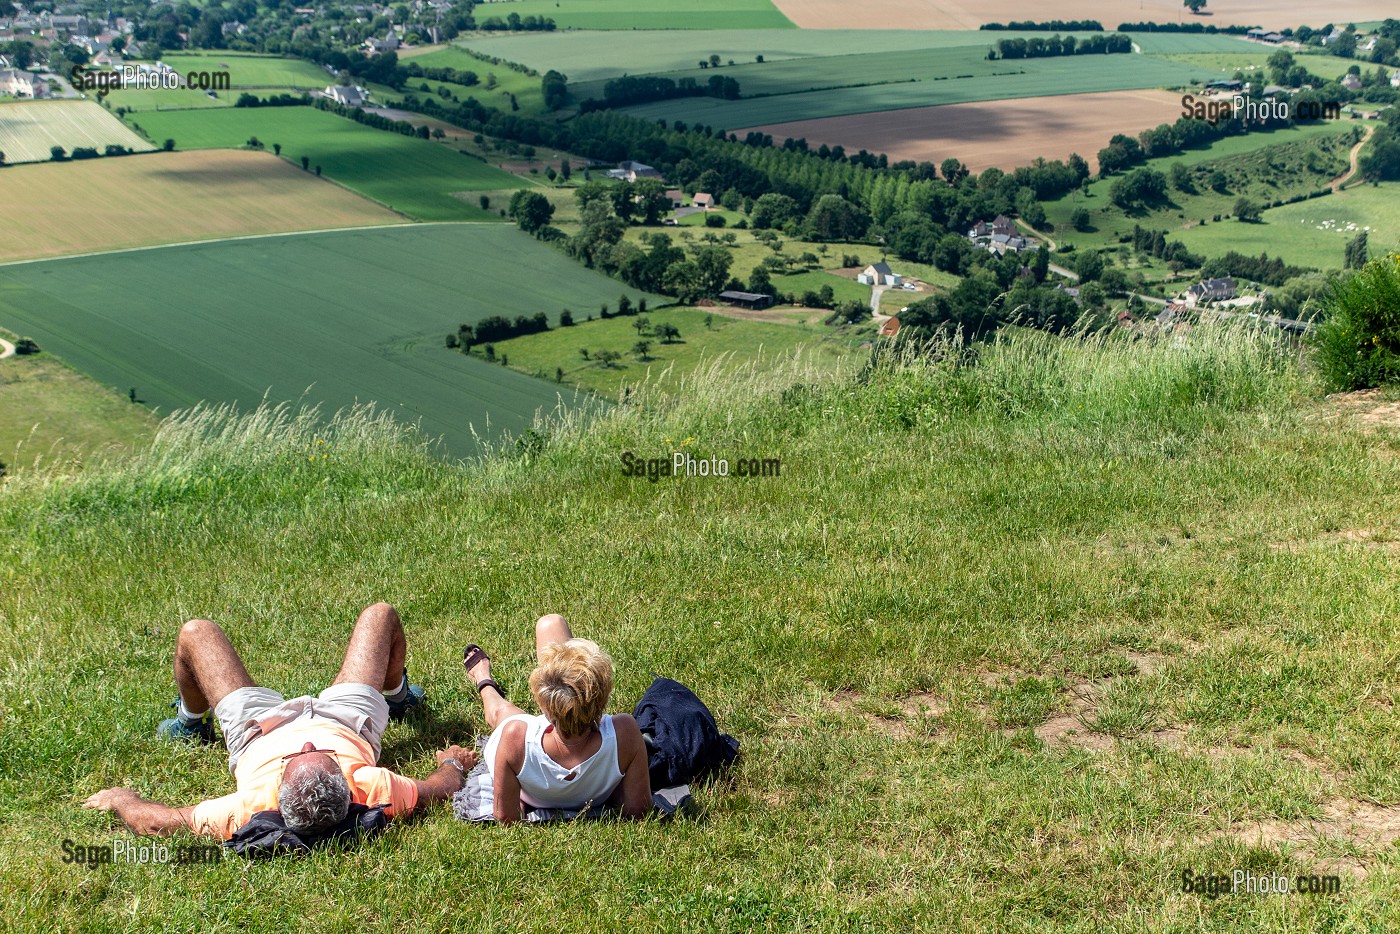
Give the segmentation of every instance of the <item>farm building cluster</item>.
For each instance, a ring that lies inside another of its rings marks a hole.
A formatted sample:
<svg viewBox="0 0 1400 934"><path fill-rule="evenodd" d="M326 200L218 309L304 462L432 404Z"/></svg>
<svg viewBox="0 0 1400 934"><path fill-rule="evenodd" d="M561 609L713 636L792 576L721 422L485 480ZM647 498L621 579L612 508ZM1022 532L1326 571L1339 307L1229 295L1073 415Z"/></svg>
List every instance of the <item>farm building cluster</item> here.
<svg viewBox="0 0 1400 934"><path fill-rule="evenodd" d="M967 233L967 237L977 249L984 249L999 256L1009 252L1016 253L1040 249L1040 242L1022 235L1012 220L1004 215L1000 215L991 222L980 221Z"/></svg>

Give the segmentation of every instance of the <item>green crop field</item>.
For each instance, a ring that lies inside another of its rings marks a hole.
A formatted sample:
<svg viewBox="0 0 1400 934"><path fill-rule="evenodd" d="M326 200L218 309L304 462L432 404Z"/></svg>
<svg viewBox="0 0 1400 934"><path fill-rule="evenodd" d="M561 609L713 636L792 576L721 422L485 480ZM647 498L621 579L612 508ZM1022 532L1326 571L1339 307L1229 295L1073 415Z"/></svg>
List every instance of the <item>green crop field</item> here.
<svg viewBox="0 0 1400 934"><path fill-rule="evenodd" d="M50 159L52 146L60 146L69 151L78 147L91 147L102 151L107 144L121 145L139 151L150 150L151 146L96 103L89 101L29 101L0 104L0 152L5 153L5 161L12 163L46 161Z"/></svg>
<svg viewBox="0 0 1400 934"><path fill-rule="evenodd" d="M131 403L126 394L98 383L68 367L50 353L0 358L0 461L9 471L76 458L87 460L125 453L147 444L155 432L157 421L148 409Z"/></svg>
<svg viewBox="0 0 1400 934"><path fill-rule="evenodd" d="M812 63L790 63L798 75L788 86L790 93L728 102L708 97L674 99L625 108L633 116L734 129L800 120L937 105L1094 92L1182 86L1196 80L1218 77L1217 73L1146 56L1112 55L1078 56L1009 62L962 58L952 67L940 65L949 53L935 51L872 56L858 55L826 60L825 86L858 82L875 72L899 83L802 92L802 87L824 73ZM886 59L901 55L908 66L902 79L883 69Z"/></svg>
<svg viewBox="0 0 1400 934"><path fill-rule="evenodd" d="M210 72L228 72L233 90L257 88L289 88L303 90L318 90L334 82L335 78L322 68L307 60L249 53L221 50L195 53L171 52L163 55L162 60L183 75L191 71Z"/></svg>
<svg viewBox="0 0 1400 934"><path fill-rule="evenodd" d="M165 412L204 400L254 406L266 393L275 400L306 398L332 408L373 400L410 422L419 419L428 435L445 437L450 450L461 455L472 450L471 430L522 429L538 407L552 408L557 398L551 386L445 349L446 333L490 315L548 314L555 320L561 308L597 306L628 290L513 229L500 225L430 225L245 240L8 266L0 280L0 326L31 337L79 369L122 392L134 386L143 400ZM153 301L152 283L159 283L159 301Z"/></svg>
<svg viewBox="0 0 1400 934"><path fill-rule="evenodd" d="M848 355L858 339L832 328L805 327L790 323L734 319L712 309L670 308L650 311L645 315L653 327L670 323L682 334L678 343L667 344L652 336L640 335L633 325L640 319L632 316L584 321L571 328L557 328L546 333L519 337L494 344L496 355L506 354L511 368L552 381L562 369L563 381L615 399L625 386L632 386L669 370L669 380L687 376L702 368L749 364L763 357L773 358L801 348L814 363L832 363ZM597 351L612 350L622 355L621 359L606 367L596 361ZM632 350L639 340L649 340L648 360L641 360ZM583 358L582 350L589 350L589 359Z"/></svg>
<svg viewBox="0 0 1400 934"><path fill-rule="evenodd" d="M496 4L479 5L473 13L479 23L494 16L503 20L510 15L547 17L553 19L559 29L607 30L662 29L668 30L715 29L794 29L793 24L768 0L513 0Z"/></svg>
<svg viewBox="0 0 1400 934"><path fill-rule="evenodd" d="M1265 46L1233 36L1223 35L1172 33L1127 33L1144 54L1157 55L1200 53L1256 53L1262 50L1266 57L1270 52Z"/></svg>
<svg viewBox="0 0 1400 934"><path fill-rule="evenodd" d="M156 140L174 138L179 149L240 147L255 135L269 148L280 142L283 156L297 163L305 155L313 166L320 165L327 177L409 216L429 221L485 218L474 197L456 198L453 193L510 187L516 181L508 173L429 141L368 127L337 115L307 107L286 107L143 113L127 118Z"/></svg>
<svg viewBox="0 0 1400 934"><path fill-rule="evenodd" d="M640 31L626 33L582 32L529 33L467 39L458 43L484 54L523 63L541 72L553 68L565 73L572 83L599 80L625 73L633 75L693 70L699 61L718 54L723 62L750 63L763 54L765 63L807 58L976 47L984 54L1000 38L1047 36L1041 32L869 30L747 30L717 29L688 31ZM1082 38L1091 33L1071 33Z"/></svg>
<svg viewBox="0 0 1400 934"><path fill-rule="evenodd" d="M1345 243L1365 228L1372 255L1400 248L1400 184L1390 182L1378 186L1360 185L1329 196L1264 211L1261 224L1245 224L1232 222L1191 228L1176 235L1193 252L1216 255L1232 249L1251 256L1263 252L1283 258L1289 264L1335 270L1343 264Z"/></svg>

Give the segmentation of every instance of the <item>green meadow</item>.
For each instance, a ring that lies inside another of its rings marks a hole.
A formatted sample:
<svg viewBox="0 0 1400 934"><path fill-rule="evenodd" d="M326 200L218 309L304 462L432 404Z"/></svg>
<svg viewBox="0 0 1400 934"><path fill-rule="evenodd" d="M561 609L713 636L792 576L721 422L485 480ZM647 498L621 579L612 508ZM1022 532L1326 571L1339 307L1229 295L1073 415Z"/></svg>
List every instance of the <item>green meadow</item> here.
<svg viewBox="0 0 1400 934"><path fill-rule="evenodd" d="M985 61L985 46L979 53L932 51L863 55L809 62L775 63L774 69L792 69L792 81L770 80L765 86L775 89L770 96L726 101L707 97L666 100L624 108L632 116L735 129L783 122L947 104L1108 91L1185 86L1194 81L1218 77L1217 73L1146 56L1102 55L1007 61ZM720 71L737 77L741 71L767 69L767 63ZM886 66L897 59L906 67L887 71ZM740 77L741 93L750 93Z"/></svg>
<svg viewBox="0 0 1400 934"><path fill-rule="evenodd" d="M537 410L554 408L558 391L546 383L448 351L444 339L460 325L494 315L548 314L555 321L561 308L615 301L624 288L513 229L496 224L419 226L262 238L6 266L0 282L0 326L29 336L76 368L122 393L133 387L144 402L164 414L202 402L236 404L247 410L263 399L318 402L329 411L369 400L446 442L449 453L460 455L475 451L473 431L492 436L528 427Z"/></svg>
<svg viewBox="0 0 1400 934"><path fill-rule="evenodd" d="M503 20L513 12L521 17L534 16L552 18L559 29L626 31L648 29L681 30L733 29L750 30L793 29L793 24L768 0L515 0L504 6L480 5L473 12L479 23L495 16Z"/></svg>
<svg viewBox="0 0 1400 934"><path fill-rule="evenodd" d="M698 371L719 374L754 360L775 360L802 347L814 367L835 366L840 359L847 357L860 338L820 325L808 327L780 321L771 322L735 319L713 309L673 308L649 310L645 316L651 327L643 334L635 326L643 315L583 320L597 309L574 309L575 326L498 342L492 346L498 359L504 353L511 368L549 381L561 381L616 400L624 388L651 381L663 389L686 385L683 379ZM681 337L673 343L664 343L651 332L664 323L678 328ZM596 361L598 351L615 351L622 358L608 365ZM650 344L645 360L634 349L640 340Z"/></svg>
<svg viewBox="0 0 1400 934"><path fill-rule="evenodd" d="M244 89L276 89L319 90L335 81L328 71L305 59L283 57L225 50L211 50L198 52L170 52L163 55L162 60L183 75L189 72L228 72L234 92Z"/></svg>
<svg viewBox="0 0 1400 934"><path fill-rule="evenodd" d="M56 461L90 460L125 454L146 446L154 435L158 422L148 409L131 403L125 391L103 386L69 367L48 352L33 355L15 356L0 360L0 460L10 472Z"/></svg>
<svg viewBox="0 0 1400 934"><path fill-rule="evenodd" d="M306 107L279 107L130 114L126 122L139 126L152 140L174 139L179 149L240 148L254 135L270 150L280 142L283 157L297 164L304 155L313 167L320 165L325 176L415 219L431 221L484 219L487 215L478 208L476 197L454 197L455 193L507 187L514 182L513 176L476 159L428 141L362 125L333 113Z"/></svg>
<svg viewBox="0 0 1400 934"><path fill-rule="evenodd" d="M528 446L459 467L432 460L395 427L360 414L329 424L264 413L237 421L209 412L169 422L149 451L124 465L71 478L15 478L0 486L1 785L7 846L0 849L7 931L197 930L781 931L1382 931L1400 926L1394 822L1400 795L1395 566L1397 427L1366 426L1320 396L1295 348L1270 336L1205 328L1175 341L1062 341L1025 332L971 356L953 351L840 372L770 361L718 378L698 371L680 394L640 392L631 404L543 428ZM611 652L618 674L612 710L630 711L656 672L691 685L743 748L728 778L696 789L697 811L678 820L500 827L463 825L440 805L353 849L267 863L66 866L62 846L136 842L107 815L80 807L93 791L119 784L179 806L233 790L222 750L165 746L154 734L172 696L171 651L182 621L204 615L224 625L257 680L291 695L322 689L335 674L356 611L378 599L396 604L406 623L410 675L427 690L427 711L388 728L381 763L418 779L433 770L432 750L484 732L480 703L459 667L464 644L483 644L507 693L527 704L534 618L556 610ZM780 475L758 478L624 478L622 452L648 457L780 458ZM1182 876L1241 872L1338 878L1332 895L1183 892Z"/></svg>
<svg viewBox="0 0 1400 934"><path fill-rule="evenodd" d="M1391 182L1378 185L1357 185L1330 196L1267 210L1258 224L1231 223L1190 228L1176 235L1190 250L1210 256L1232 250L1253 255L1264 252L1281 257L1289 264L1334 269L1342 267L1346 243L1365 229L1372 256L1400 248L1400 184Z"/></svg>
<svg viewBox="0 0 1400 934"><path fill-rule="evenodd" d="M502 34L458 40L458 44L482 53L520 62L542 72L555 67L577 84L624 74L667 73L694 69L698 61L719 54L722 75L732 59L737 65L751 63L761 54L767 64L798 59L898 53L937 49L977 48L983 55L1001 38L1046 37L1044 32L926 31L886 29L833 30L765 30L716 29L712 30L609 32L569 32ZM1132 39L1150 53L1171 50L1190 52L1256 51L1258 47L1229 37L1170 34L1135 34ZM1064 33L1083 38L1091 33Z"/></svg>

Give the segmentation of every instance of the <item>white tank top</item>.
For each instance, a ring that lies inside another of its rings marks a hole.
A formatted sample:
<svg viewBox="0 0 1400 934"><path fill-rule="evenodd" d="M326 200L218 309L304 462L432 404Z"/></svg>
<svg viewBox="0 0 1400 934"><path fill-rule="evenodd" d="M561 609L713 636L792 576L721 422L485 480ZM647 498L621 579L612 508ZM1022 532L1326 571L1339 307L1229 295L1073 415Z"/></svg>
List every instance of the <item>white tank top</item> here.
<svg viewBox="0 0 1400 934"><path fill-rule="evenodd" d="M617 742L611 716L602 717L599 725L602 741L598 750L585 761L571 769L558 763L543 750L542 741L545 731L550 725L547 717L519 714L502 721L487 742L482 754L494 780L499 739L504 726L514 720L524 720L527 727L526 731L523 764L518 776L522 802L536 807L580 809L591 803L601 805L611 796L623 778L618 762Z"/></svg>

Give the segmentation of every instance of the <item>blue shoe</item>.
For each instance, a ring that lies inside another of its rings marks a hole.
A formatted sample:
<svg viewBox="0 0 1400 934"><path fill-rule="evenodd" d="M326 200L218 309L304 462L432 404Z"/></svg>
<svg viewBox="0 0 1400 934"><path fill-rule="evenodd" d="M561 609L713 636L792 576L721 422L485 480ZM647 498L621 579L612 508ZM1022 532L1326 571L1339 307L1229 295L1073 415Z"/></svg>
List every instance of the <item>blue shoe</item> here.
<svg viewBox="0 0 1400 934"><path fill-rule="evenodd" d="M166 741L208 744L216 744L218 739L214 731L211 712L207 712L202 719L194 723L189 723L177 716L163 720L158 727L158 736ZM178 696L171 706L178 707L179 701Z"/></svg>
<svg viewBox="0 0 1400 934"><path fill-rule="evenodd" d="M387 701L391 719L402 720L425 702L425 692L419 685L408 684L406 696L400 701Z"/></svg>

